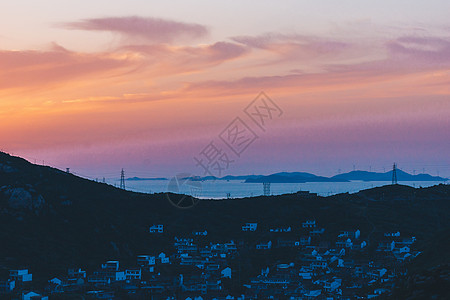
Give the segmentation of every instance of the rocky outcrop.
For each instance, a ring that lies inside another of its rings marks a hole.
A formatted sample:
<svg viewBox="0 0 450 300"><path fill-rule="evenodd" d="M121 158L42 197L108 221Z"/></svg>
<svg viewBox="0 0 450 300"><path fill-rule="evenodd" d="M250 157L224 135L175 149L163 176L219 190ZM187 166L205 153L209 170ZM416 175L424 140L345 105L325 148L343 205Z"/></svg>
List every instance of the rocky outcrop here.
<svg viewBox="0 0 450 300"><path fill-rule="evenodd" d="M42 195L33 195L33 191L28 190L22 187L11 187L5 186L0 189L0 191L6 196L7 202L8 207L14 209L25 209L29 210L38 211L42 209L45 205L45 201Z"/></svg>

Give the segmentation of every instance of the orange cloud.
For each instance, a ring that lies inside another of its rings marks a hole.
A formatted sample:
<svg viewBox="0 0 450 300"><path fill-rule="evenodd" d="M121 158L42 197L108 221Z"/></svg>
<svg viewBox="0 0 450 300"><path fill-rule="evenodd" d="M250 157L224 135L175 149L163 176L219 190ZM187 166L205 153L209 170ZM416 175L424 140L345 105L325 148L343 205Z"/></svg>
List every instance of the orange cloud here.
<svg viewBox="0 0 450 300"><path fill-rule="evenodd" d="M24 51L16 51L0 50L0 89L44 87L48 87L55 83L59 83L81 78L88 76L98 75L102 73L116 71L116 75L134 63L132 57L126 56L119 56L114 53L97 53L93 54L74 52L68 50L62 47L55 45L52 49L45 51L38 51L34 50Z"/></svg>
<svg viewBox="0 0 450 300"><path fill-rule="evenodd" d="M208 30L205 26L197 24L187 23L150 17L126 16L128 17L113 17L86 19L81 21L65 23L61 25L63 28L72 29L94 31L106 31L118 33L128 37L139 38L156 43L169 43L181 39L195 39L204 37L208 34Z"/></svg>

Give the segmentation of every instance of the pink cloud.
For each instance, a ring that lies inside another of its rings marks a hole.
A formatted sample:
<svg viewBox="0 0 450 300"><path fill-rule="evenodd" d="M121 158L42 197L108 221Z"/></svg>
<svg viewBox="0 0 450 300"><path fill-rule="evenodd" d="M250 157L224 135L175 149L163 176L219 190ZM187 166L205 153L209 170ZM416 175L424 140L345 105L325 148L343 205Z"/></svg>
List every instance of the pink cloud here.
<svg viewBox="0 0 450 300"><path fill-rule="evenodd" d="M428 64L433 64L450 63L450 40L437 37L426 37L404 36L387 43L387 46L391 53L393 55L399 58L414 59L413 63L416 64L420 62Z"/></svg>
<svg viewBox="0 0 450 300"><path fill-rule="evenodd" d="M450 66L450 41L445 39L431 36L427 37L419 37L405 36L383 42L378 58L367 58L363 61L340 63L337 57L333 63L317 63L322 72L304 72L299 69L290 69L286 71L290 73L260 76L250 76L232 80L213 80L191 83L185 90L190 92L199 91L223 92L230 95L264 89L275 89L282 90L288 88L297 89L308 89L318 87L326 87L344 85L351 85L353 89L359 85L383 81L387 82L405 76L438 70L447 70ZM237 41L252 47L263 49L276 49L276 41L289 39L285 36L271 35L264 36L233 38ZM331 55L339 56L337 49L343 49L347 47L345 43L335 42L328 42L323 40L317 43L307 44L307 48L312 52L322 49L329 49ZM298 57L294 55L286 55L285 59L294 63Z"/></svg>
<svg viewBox="0 0 450 300"><path fill-rule="evenodd" d="M331 54L335 56L345 50L349 49L351 45L346 42L335 40L334 39L311 36L297 35L287 35L276 33L267 33L267 34L256 36L240 36L231 38L234 41L246 45L253 48L266 50L277 53L287 58L303 58L318 57Z"/></svg>
<svg viewBox="0 0 450 300"><path fill-rule="evenodd" d="M248 48L239 44L226 42L217 42L210 45L173 47L166 45L135 45L123 47L122 50L126 51L130 51L144 55L148 64L153 67L148 69L155 71L158 76L172 74L179 74L187 72L194 72L203 71L209 68L241 57L248 53Z"/></svg>
<svg viewBox="0 0 450 300"><path fill-rule="evenodd" d="M113 17L86 19L78 22L71 22L63 24L63 28L72 29L94 31L106 31L118 33L130 37L141 38L151 42L162 43L169 43L181 38L185 38L194 39L203 37L208 34L208 30L205 26L198 24L179 22L157 18L147 17L129 16L127 17Z"/></svg>

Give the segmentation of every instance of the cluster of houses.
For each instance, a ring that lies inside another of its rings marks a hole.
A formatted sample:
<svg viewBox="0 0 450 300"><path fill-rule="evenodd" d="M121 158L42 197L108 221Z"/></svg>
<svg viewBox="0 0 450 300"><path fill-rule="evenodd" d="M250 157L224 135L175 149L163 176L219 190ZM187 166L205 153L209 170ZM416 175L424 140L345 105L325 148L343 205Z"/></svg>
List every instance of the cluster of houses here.
<svg viewBox="0 0 450 300"><path fill-rule="evenodd" d="M48 300L48 296L42 296L41 294L28 290L32 287L33 276L28 269L22 268L24 269L18 269L10 270L8 279L0 281L0 295L9 295L16 291L20 291L19 298L23 300Z"/></svg>
<svg viewBox="0 0 450 300"><path fill-rule="evenodd" d="M39 293L30 290L33 277L27 269L11 270L8 280L0 281L0 294L21 295L16 299L48 299L46 295L70 293L80 293L90 299L118 299L126 293L127 297L162 299L269 299L286 298L294 300L299 299L336 299L373 298L391 292L394 279L406 271L402 263L420 254L414 249L415 237L402 237L401 232L386 232L376 243L372 240L375 255L364 255L369 247L368 242L362 238L360 230L356 228L331 235L314 220L305 220L297 225L289 225L274 227L260 226L255 222L241 224L241 238L218 243L210 240L206 229L195 231L188 237L173 237L173 248L161 253L138 255L131 265L128 261L125 267L117 260L107 261L88 273L79 268L67 269L67 274L50 279L46 288ZM249 277L242 277L241 262L244 253L271 256L274 251L296 254L274 260ZM164 225L159 224L149 227L149 234L164 235ZM256 236L256 239L245 238L249 235Z"/></svg>
<svg viewBox="0 0 450 300"><path fill-rule="evenodd" d="M401 237L401 232L385 233L379 241L374 256L364 255L369 243L362 239L360 229L341 231L334 238L329 235L325 235L325 228L320 228L315 220L306 220L301 225L303 235L293 238L277 238L276 248L296 248L296 256L290 260L263 267L261 272L244 285L247 289L245 296L251 299L287 297L291 299L365 299L376 298L383 294L388 294L392 291L394 280L400 275L404 275L406 270L402 263L406 260L416 257L420 252L412 249L416 237ZM257 231L258 223L247 224L242 227L243 232L253 227ZM257 243L256 250L270 249L273 244L269 241L266 248ZM288 232L289 226L284 231L280 228L276 229L269 229L270 233Z"/></svg>

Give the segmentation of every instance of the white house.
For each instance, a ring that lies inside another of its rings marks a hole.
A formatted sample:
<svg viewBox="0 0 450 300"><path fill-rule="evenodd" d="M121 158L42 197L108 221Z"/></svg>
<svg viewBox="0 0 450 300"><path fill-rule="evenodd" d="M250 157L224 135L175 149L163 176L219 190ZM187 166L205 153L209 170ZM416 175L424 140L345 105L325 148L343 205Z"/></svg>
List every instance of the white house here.
<svg viewBox="0 0 450 300"><path fill-rule="evenodd" d="M119 261L108 261L104 264L102 264L102 269L104 269L110 271L118 271L119 269Z"/></svg>
<svg viewBox="0 0 450 300"><path fill-rule="evenodd" d="M310 267L310 268L314 270L317 269L323 269L327 267L327 262L325 261L316 261L318 260L311 262Z"/></svg>
<svg viewBox="0 0 450 300"><path fill-rule="evenodd" d="M307 299L318 299L318 298L321 294L321 290L312 290L314 291L309 291L309 292L304 294L306 300Z"/></svg>
<svg viewBox="0 0 450 300"><path fill-rule="evenodd" d="M256 245L256 249L261 250L266 250L271 249L272 245L272 243L273 242L269 241L266 243L261 243Z"/></svg>
<svg viewBox="0 0 450 300"><path fill-rule="evenodd" d="M326 229L322 228L320 229L314 229L310 231L310 235L313 236L319 236L323 234L325 230Z"/></svg>
<svg viewBox="0 0 450 300"><path fill-rule="evenodd" d="M68 269L68 277L71 278L86 278L86 271L84 271L80 268L72 268Z"/></svg>
<svg viewBox="0 0 450 300"><path fill-rule="evenodd" d="M221 276L225 278L230 278L231 280L232 273L232 269L229 267L227 267L221 271Z"/></svg>
<svg viewBox="0 0 450 300"><path fill-rule="evenodd" d="M272 228L268 230L271 232L277 232L275 233L282 232L291 232L291 227L286 227L288 228Z"/></svg>
<svg viewBox="0 0 450 300"><path fill-rule="evenodd" d="M59 280L61 279L54 277L56 278L54 278L50 280L49 279L49 283L50 283L57 285L61 285L62 284L62 280Z"/></svg>
<svg viewBox="0 0 450 300"><path fill-rule="evenodd" d="M141 280L141 269L139 268L135 268L131 269L126 269L125 272L125 276L127 280Z"/></svg>
<svg viewBox="0 0 450 300"><path fill-rule="evenodd" d="M380 269L378 269L370 271L368 274L373 280L376 280L382 277L386 274L387 270L388 269L382 268Z"/></svg>
<svg viewBox="0 0 450 300"><path fill-rule="evenodd" d="M23 282L31 282L32 280L32 274L30 274L28 273L28 269L20 269L16 270L10 270L10 274L9 275L11 280Z"/></svg>
<svg viewBox="0 0 450 300"><path fill-rule="evenodd" d="M338 238L346 238L359 239L360 235L360 230L358 229L355 231L341 231L339 235L338 234Z"/></svg>
<svg viewBox="0 0 450 300"><path fill-rule="evenodd" d="M390 232L384 233L384 236L387 237L400 237L400 232L398 231L396 232Z"/></svg>
<svg viewBox="0 0 450 300"><path fill-rule="evenodd" d="M247 223L243 225L242 226L242 231L256 231L257 227L258 224L256 223Z"/></svg>
<svg viewBox="0 0 450 300"><path fill-rule="evenodd" d="M308 220L304 222L303 221L302 226L304 228L315 228L316 226L316 221L314 220Z"/></svg>
<svg viewBox="0 0 450 300"><path fill-rule="evenodd" d="M122 281L126 280L125 272L123 271L116 271L114 275L114 280L117 281Z"/></svg>
<svg viewBox="0 0 450 300"><path fill-rule="evenodd" d="M137 257L137 264L142 267L145 267L155 265L156 261L156 260L155 256L145 255L141 255Z"/></svg>
<svg viewBox="0 0 450 300"><path fill-rule="evenodd" d="M22 300L32 300L30 299L37 300L48 300L48 298L47 296L43 296L37 293L33 292L22 293Z"/></svg>
<svg viewBox="0 0 450 300"><path fill-rule="evenodd" d="M163 233L164 231L163 225L161 224L157 225L154 225L150 227L149 232L152 233Z"/></svg>
<svg viewBox="0 0 450 300"><path fill-rule="evenodd" d="M161 263L164 264L168 264L170 262L169 257L164 257L166 258L161 258Z"/></svg>
<svg viewBox="0 0 450 300"><path fill-rule="evenodd" d="M169 257L167 257L165 253L161 252L163 253L160 253L158 257L160 261L162 264L166 264L169 263Z"/></svg>
<svg viewBox="0 0 450 300"><path fill-rule="evenodd" d="M0 293L4 292L5 293L9 293L14 290L15 286L15 281L10 279L6 281L0 281Z"/></svg>
<svg viewBox="0 0 450 300"><path fill-rule="evenodd" d="M302 268L299 273L299 275L302 279L307 280L311 280L312 278L312 274L311 270Z"/></svg>
<svg viewBox="0 0 450 300"><path fill-rule="evenodd" d="M205 231L195 231L194 230L193 235L198 236L207 236L207 230L203 230Z"/></svg>
<svg viewBox="0 0 450 300"><path fill-rule="evenodd" d="M399 253L408 253L410 252L410 248L407 246L405 246L399 249Z"/></svg>

